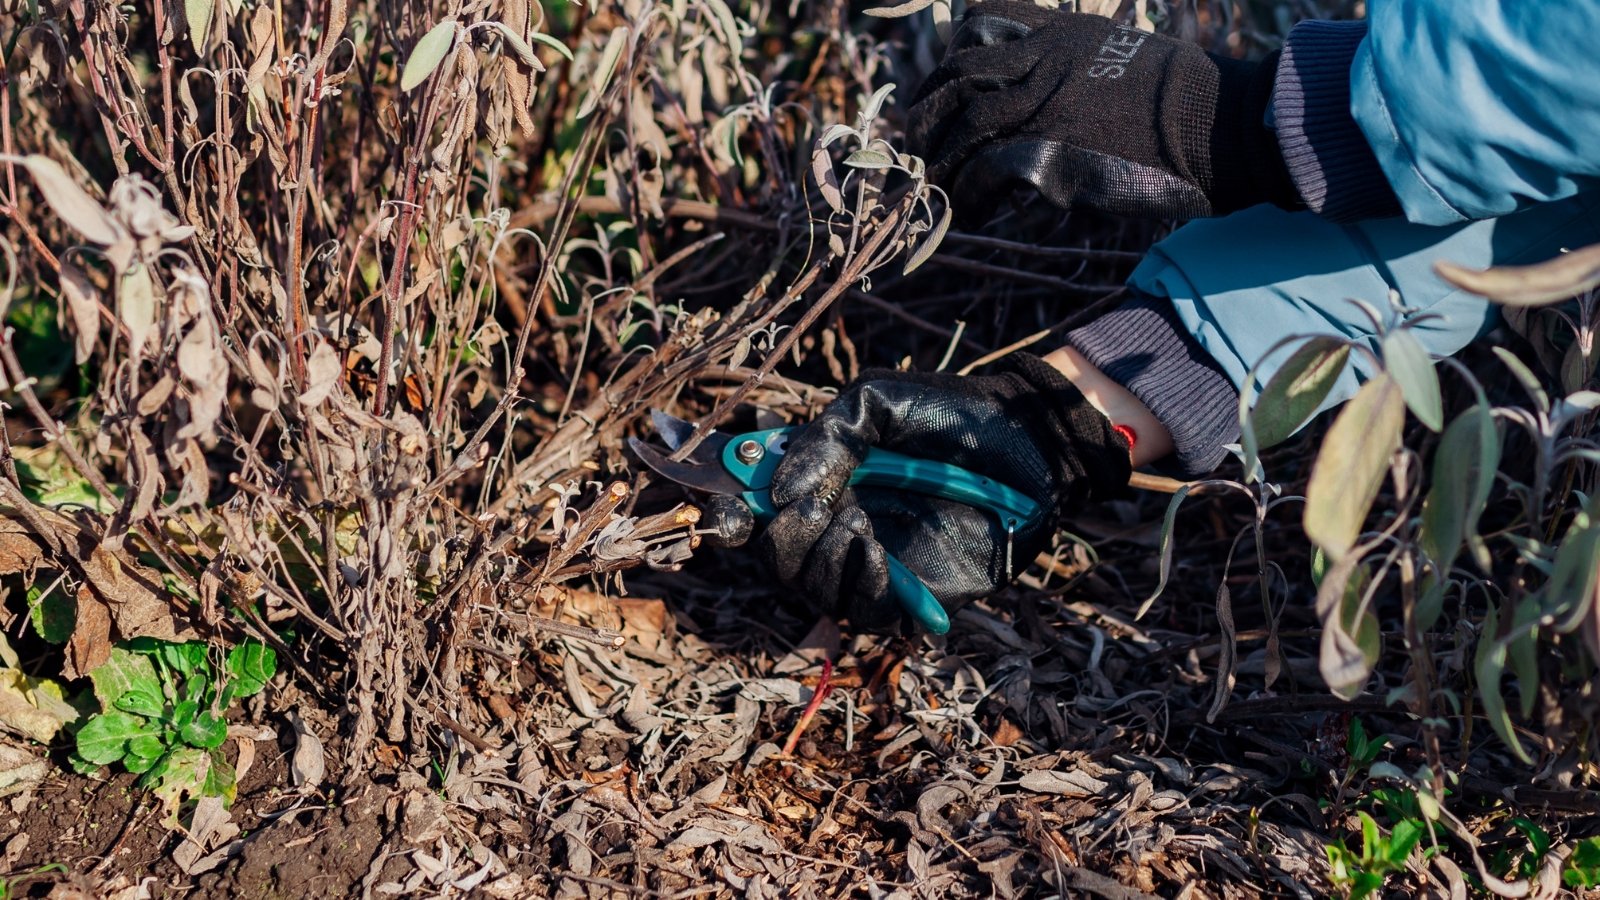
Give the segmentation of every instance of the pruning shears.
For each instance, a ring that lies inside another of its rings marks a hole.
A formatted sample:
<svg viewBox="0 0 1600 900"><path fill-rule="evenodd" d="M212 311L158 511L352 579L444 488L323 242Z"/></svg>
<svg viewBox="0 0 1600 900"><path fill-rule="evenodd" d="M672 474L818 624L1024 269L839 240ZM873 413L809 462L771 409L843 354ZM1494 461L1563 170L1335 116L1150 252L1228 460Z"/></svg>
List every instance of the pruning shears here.
<svg viewBox="0 0 1600 900"><path fill-rule="evenodd" d="M773 473L782 459L795 426L732 434L711 430L683 461L676 461L649 444L632 437L628 446L651 470L683 486L710 493L740 497L759 521L768 521L778 514L769 494ZM1039 514L1039 504L1017 490L952 464L922 459L874 448L869 451L848 482L852 485L897 488L957 502L993 513L1008 532L1014 532ZM933 634L945 634L950 628L949 616L924 583L898 560L888 556L890 591L898 603L917 625ZM665 443L675 452L696 432L695 424L653 409L652 422Z"/></svg>

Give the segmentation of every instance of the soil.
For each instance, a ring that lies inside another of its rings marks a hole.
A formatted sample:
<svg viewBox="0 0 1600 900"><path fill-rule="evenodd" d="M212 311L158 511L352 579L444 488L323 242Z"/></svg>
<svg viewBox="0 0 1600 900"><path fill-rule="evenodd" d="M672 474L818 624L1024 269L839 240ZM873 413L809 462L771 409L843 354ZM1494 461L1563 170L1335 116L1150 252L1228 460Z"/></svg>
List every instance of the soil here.
<svg viewBox="0 0 1600 900"><path fill-rule="evenodd" d="M346 897L360 894L363 879L382 873L372 865L383 847L385 832L383 809L389 790L371 783L341 803L317 794L303 795L290 789L288 758L293 746L258 742L256 760L245 775L230 813L246 840L235 857L197 877L183 873L172 857L183 836L164 825L162 809L154 797L136 787L137 776L104 769L96 776L82 776L59 764L44 783L15 804L16 817L0 824L0 846L8 847L18 835L28 835L9 866L10 897L56 896L72 888L98 898L142 889L149 897L238 898ZM225 744L232 762L237 762L236 744ZM401 873L411 870L402 859L396 863Z"/></svg>

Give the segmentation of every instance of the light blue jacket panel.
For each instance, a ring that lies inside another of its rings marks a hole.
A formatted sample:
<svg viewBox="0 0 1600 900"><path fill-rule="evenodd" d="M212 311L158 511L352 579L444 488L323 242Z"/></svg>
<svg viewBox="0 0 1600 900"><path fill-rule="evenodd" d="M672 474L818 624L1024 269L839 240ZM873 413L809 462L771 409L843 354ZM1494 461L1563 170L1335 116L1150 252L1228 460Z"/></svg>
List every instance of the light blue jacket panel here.
<svg viewBox="0 0 1600 900"><path fill-rule="evenodd" d="M1499 312L1488 302L1450 287L1433 273L1432 264L1441 258L1474 268L1541 261L1570 248L1600 241L1600 193L1587 193L1492 220L1445 226L1420 225L1396 219L1339 226L1313 214L1260 206L1226 217L1191 222L1157 245L1131 276L1130 285L1151 295L1170 298L1180 320L1235 384L1242 385L1249 371L1284 337L1299 334L1327 334L1375 342L1369 319L1346 298L1358 298L1387 312L1389 290L1398 291L1405 306L1440 316L1419 327L1418 336L1435 357L1454 354L1496 322ZM1372 364L1356 353L1354 374L1348 371L1324 406L1348 400ZM1264 384L1293 350L1281 350L1265 361L1257 376Z"/></svg>
<svg viewBox="0 0 1600 900"><path fill-rule="evenodd" d="M1600 189L1600 3L1593 0L1370 0L1368 34L1358 50L1351 71L1352 111L1410 221L1436 225L1501 216L1541 203Z"/></svg>

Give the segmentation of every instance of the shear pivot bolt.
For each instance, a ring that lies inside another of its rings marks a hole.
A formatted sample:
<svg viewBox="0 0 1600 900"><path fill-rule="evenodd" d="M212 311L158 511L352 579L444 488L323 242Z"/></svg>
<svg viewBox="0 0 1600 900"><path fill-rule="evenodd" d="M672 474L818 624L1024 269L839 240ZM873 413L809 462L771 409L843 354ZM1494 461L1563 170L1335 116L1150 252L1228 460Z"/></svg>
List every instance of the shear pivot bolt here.
<svg viewBox="0 0 1600 900"><path fill-rule="evenodd" d="M757 441L753 439L748 439L741 442L736 449L736 456L743 464L752 465L758 462L764 455L764 447Z"/></svg>

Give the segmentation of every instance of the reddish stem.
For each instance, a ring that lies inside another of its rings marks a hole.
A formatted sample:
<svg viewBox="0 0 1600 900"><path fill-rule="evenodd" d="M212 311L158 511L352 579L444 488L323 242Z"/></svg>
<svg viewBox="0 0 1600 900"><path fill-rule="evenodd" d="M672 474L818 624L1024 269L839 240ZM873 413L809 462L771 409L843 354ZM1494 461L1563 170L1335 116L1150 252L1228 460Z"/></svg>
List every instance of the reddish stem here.
<svg viewBox="0 0 1600 900"><path fill-rule="evenodd" d="M820 707L832 690L831 678L833 665L831 660L824 658L821 678L813 695L800 717L782 749L784 756L792 755L801 736L807 728Z"/></svg>

